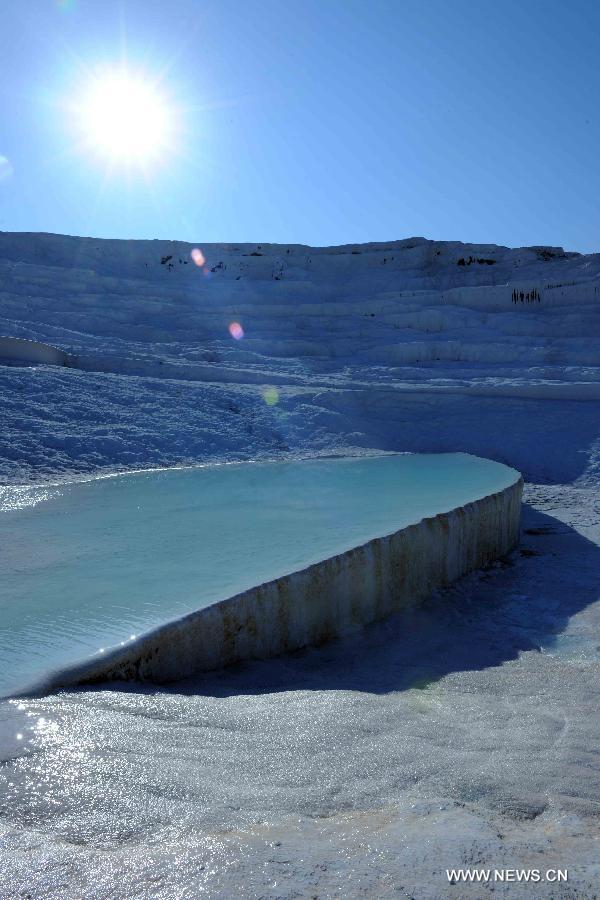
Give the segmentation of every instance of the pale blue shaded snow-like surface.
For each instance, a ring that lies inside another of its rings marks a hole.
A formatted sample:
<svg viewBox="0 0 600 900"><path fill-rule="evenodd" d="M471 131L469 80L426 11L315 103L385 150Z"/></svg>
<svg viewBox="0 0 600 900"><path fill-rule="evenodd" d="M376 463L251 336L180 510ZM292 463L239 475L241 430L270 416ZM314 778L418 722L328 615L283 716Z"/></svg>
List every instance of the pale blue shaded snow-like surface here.
<svg viewBox="0 0 600 900"><path fill-rule="evenodd" d="M462 454L443 454L245 464L143 473L42 488L5 488L0 519L0 690L3 694L18 689L50 669L80 660L180 615L334 555L376 537L510 486L519 475L505 465Z"/></svg>

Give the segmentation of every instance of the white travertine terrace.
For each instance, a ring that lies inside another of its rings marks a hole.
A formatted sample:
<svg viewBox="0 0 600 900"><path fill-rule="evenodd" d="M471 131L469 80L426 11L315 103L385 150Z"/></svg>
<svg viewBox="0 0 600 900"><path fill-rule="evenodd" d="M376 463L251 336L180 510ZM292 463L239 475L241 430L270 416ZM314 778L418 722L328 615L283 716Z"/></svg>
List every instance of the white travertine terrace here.
<svg viewBox="0 0 600 900"><path fill-rule="evenodd" d="M263 659L308 646L317 645L421 601L436 589L445 587L464 574L484 566L511 550L518 542L523 481L519 476L511 486L475 501L421 521L290 574L255 587L155 629L124 648L120 648L96 661L61 671L44 683L43 690L76 684L87 684L110 680L132 680L166 683L248 659Z"/></svg>
<svg viewBox="0 0 600 900"><path fill-rule="evenodd" d="M24 364L69 366L70 362L69 354L58 348L38 341L6 336L0 336L0 361Z"/></svg>

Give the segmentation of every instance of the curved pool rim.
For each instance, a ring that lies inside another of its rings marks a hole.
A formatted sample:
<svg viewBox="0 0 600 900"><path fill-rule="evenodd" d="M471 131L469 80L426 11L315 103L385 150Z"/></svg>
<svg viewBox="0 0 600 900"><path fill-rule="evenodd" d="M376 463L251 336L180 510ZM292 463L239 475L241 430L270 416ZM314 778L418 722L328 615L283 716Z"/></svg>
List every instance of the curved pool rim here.
<svg viewBox="0 0 600 900"><path fill-rule="evenodd" d="M265 582L217 602L168 621L138 636L135 640L90 659L56 669L11 696L47 693L57 689L115 681L132 681L166 684L248 660L266 659L303 648L318 645L422 602L435 590L449 586L455 579L487 565L510 552L518 544L523 478L514 469L514 482L501 490L398 529L300 569Z"/></svg>

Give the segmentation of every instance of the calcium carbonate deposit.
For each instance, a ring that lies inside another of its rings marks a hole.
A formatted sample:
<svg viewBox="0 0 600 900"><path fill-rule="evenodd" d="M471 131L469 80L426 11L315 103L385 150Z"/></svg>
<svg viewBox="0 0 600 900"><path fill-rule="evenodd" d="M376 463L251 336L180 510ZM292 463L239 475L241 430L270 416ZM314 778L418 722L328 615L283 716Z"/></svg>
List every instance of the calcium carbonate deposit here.
<svg viewBox="0 0 600 900"><path fill-rule="evenodd" d="M412 605L436 587L512 549L518 538L520 493L519 474L505 466L459 453L248 464L175 470L102 479L51 488L5 489L0 521L0 566L4 574L0 591L0 689L5 693L23 688L50 670L97 654L103 675L112 644L135 678L143 674L138 661L146 655L136 634L244 591L237 601L219 605L220 630L208 615L197 620L198 639L182 651L191 638L191 622L179 625L176 640L155 639L145 677L170 680L246 657L264 657L322 641L326 628L332 636L389 612L396 582L406 595L394 602ZM425 556L415 540L402 551L398 545L385 560L368 542L490 495L498 496L496 516L469 509L475 531L471 540L464 533L463 518L426 537L419 536ZM367 560L354 560L352 575L340 572L340 556L367 543ZM262 600L250 591L273 582L275 597ZM250 646L228 646L227 629L237 632L236 642L255 636ZM301 586L308 566L314 587ZM438 556L447 559L439 576L435 571ZM375 566L387 586L377 587ZM309 616L310 596L317 607Z"/></svg>
<svg viewBox="0 0 600 900"><path fill-rule="evenodd" d="M2 484L25 503L33 488L49 497L79 479L137 469L216 463L398 452L474 454L521 471L526 480L520 545L492 565L475 571L423 601L326 644L201 675L166 686L109 683L5 702L0 707L3 765L0 771L0 896L13 898L356 897L479 898L487 896L591 898L598 889L600 623L599 403L600 255L583 256L554 247L510 248L428 241L423 238L330 248L269 245L192 245L160 241L106 241L49 235L0 233L0 333L55 348L64 364L12 357L2 342ZM450 886L445 869L465 867L568 869L567 885L507 883ZM48 544L23 542L20 565L31 571L43 563Z"/></svg>

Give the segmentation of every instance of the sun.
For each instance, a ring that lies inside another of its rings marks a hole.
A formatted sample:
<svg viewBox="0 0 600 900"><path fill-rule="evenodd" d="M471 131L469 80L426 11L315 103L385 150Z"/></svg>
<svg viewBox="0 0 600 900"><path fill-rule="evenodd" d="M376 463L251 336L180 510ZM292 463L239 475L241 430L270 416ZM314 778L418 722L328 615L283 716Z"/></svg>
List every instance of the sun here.
<svg viewBox="0 0 600 900"><path fill-rule="evenodd" d="M172 122L167 103L153 84L143 76L131 74L125 71L102 73L92 79L82 93L78 108L79 124L85 144L91 149L115 162L146 162L158 157L168 148L172 135Z"/></svg>

